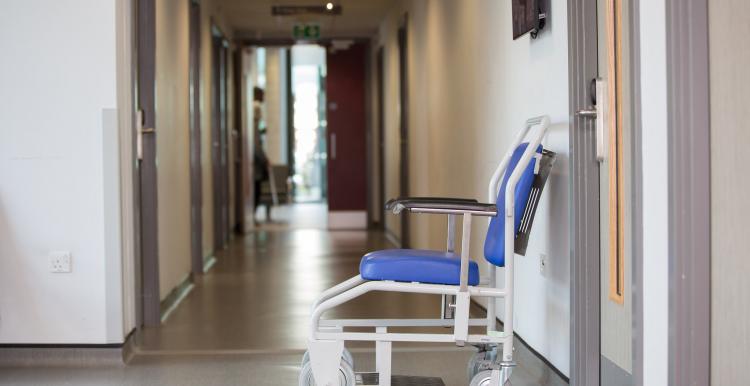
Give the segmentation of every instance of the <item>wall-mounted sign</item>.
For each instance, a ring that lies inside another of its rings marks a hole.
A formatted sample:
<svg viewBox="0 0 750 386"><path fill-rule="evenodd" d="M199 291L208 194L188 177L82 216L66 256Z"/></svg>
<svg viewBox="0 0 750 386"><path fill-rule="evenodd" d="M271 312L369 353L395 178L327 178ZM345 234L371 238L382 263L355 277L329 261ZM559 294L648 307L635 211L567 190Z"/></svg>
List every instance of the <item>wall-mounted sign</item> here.
<svg viewBox="0 0 750 386"><path fill-rule="evenodd" d="M320 38L320 26L317 24L295 24L293 28L293 38L300 40L314 40Z"/></svg>

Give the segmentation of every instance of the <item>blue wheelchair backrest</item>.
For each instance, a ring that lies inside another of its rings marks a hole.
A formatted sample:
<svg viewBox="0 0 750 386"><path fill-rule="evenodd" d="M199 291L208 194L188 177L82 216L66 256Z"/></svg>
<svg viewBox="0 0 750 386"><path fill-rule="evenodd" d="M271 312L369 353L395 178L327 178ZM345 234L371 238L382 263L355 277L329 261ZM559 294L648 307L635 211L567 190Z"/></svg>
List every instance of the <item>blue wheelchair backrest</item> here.
<svg viewBox="0 0 750 386"><path fill-rule="evenodd" d="M509 177L516 167L529 143L521 143L514 151L508 166L505 171L501 186L499 190L496 203L497 207L497 215L491 219L485 241L484 248L485 259L497 266L501 267L505 265L505 234L504 230L505 222L505 199L506 187ZM515 186L514 235L518 234L520 225L529 201L529 197L535 177L535 167L537 158L541 156L543 149L540 144L537 149L539 156L532 157Z"/></svg>

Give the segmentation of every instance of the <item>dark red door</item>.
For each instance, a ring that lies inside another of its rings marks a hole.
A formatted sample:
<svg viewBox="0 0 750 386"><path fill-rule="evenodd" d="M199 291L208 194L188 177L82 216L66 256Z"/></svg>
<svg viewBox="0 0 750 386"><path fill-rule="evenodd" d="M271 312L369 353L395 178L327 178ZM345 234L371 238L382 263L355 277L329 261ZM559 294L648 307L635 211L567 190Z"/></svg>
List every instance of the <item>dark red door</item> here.
<svg viewBox="0 0 750 386"><path fill-rule="evenodd" d="M365 74L367 45L363 43L355 43L347 49L333 51L329 49L327 55L327 76L326 80L328 147L328 161L327 165L328 185L329 226L335 228L365 228L367 223L366 212L367 191L366 180L366 156Z"/></svg>

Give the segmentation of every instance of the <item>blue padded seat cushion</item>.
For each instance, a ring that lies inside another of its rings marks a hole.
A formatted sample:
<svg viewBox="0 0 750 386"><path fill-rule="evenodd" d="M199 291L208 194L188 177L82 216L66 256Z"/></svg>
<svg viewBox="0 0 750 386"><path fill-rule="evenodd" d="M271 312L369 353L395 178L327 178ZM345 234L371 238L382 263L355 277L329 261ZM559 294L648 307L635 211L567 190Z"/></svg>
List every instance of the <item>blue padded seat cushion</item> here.
<svg viewBox="0 0 750 386"><path fill-rule="evenodd" d="M363 279L376 281L383 280L388 280L404 282L415 282L435 284L454 285L460 285L460 258L457 254L440 251L409 249L389 249L368 253L362 259L360 265L360 274ZM468 284L474 286L479 284L479 270L476 262L469 260L469 275Z"/></svg>
<svg viewBox="0 0 750 386"><path fill-rule="evenodd" d="M484 247L484 252L486 260L497 266L502 267L505 265L505 258L504 241L505 235L504 231L505 221L505 196L506 186L511 173L516 167L529 143L521 143L514 151L504 176L498 195L496 203L498 210L496 216L491 218L486 237ZM514 207L514 235L517 235L518 231L526 206L534 178L535 178L534 171L536 160L533 156L526 168L522 173L515 187ZM537 149L537 153L541 154L543 149L540 144Z"/></svg>

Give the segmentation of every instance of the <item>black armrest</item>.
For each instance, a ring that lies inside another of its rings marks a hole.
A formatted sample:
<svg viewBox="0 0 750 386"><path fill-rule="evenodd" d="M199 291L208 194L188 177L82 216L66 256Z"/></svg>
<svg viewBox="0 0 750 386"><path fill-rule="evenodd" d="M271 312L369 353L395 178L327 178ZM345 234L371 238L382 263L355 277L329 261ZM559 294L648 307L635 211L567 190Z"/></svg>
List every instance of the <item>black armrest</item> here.
<svg viewBox="0 0 750 386"><path fill-rule="evenodd" d="M424 213L433 213L456 214L470 213L479 215L490 216L495 216L498 211L495 204L480 203L474 199L435 197L411 197L409 198L398 198L390 200L386 203L386 209L393 211L396 215L405 209L411 212Z"/></svg>
<svg viewBox="0 0 750 386"><path fill-rule="evenodd" d="M434 203L438 202L453 203L477 203L478 201L474 199L457 198L443 197L399 197L390 200L386 202L386 209L391 210L395 205L405 203Z"/></svg>

